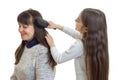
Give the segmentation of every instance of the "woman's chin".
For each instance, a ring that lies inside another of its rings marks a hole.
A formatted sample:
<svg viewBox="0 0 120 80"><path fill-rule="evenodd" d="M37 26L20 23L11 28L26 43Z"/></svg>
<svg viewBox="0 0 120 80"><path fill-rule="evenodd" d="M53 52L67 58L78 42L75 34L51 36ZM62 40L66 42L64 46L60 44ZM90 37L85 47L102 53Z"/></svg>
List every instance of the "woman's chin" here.
<svg viewBox="0 0 120 80"><path fill-rule="evenodd" d="M21 39L26 41L29 40L23 37L21 37Z"/></svg>

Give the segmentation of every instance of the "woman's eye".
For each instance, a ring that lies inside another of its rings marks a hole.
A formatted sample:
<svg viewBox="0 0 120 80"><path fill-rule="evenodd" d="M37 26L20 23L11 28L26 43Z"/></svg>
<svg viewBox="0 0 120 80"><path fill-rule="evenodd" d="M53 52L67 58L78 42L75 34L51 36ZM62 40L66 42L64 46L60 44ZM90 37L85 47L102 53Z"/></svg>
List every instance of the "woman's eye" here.
<svg viewBox="0 0 120 80"><path fill-rule="evenodd" d="M23 28L27 28L27 25L23 25Z"/></svg>

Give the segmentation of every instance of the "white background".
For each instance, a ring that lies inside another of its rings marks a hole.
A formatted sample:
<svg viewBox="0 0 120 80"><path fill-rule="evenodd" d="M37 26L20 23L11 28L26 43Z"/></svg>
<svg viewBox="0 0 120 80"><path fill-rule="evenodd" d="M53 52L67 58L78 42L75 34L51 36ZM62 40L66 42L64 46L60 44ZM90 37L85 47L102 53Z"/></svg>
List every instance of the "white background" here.
<svg viewBox="0 0 120 80"><path fill-rule="evenodd" d="M119 59L120 50L120 46L119 48L120 42L120 30L119 32L120 27L119 25L120 21L120 17L119 0L2 0L0 2L0 80L10 80L10 76L12 75L14 67L14 52L18 46L20 44L21 40L20 36L18 32L18 26L17 21L16 19L19 13L30 8L40 11L44 19L51 20L59 24L71 27L72 28L74 28L75 22L74 20L76 19L82 9L90 7L91 8L97 8L102 10L106 15L107 22L108 28L108 33L109 47L110 69L109 80L120 80L119 74L120 70L120 62L119 64L120 58ZM73 60L58 65L56 71L56 75L55 80L75 80L74 64ZM63 33L58 30L48 30L54 38L54 40L59 51L61 52L67 49L74 41L72 38Z"/></svg>

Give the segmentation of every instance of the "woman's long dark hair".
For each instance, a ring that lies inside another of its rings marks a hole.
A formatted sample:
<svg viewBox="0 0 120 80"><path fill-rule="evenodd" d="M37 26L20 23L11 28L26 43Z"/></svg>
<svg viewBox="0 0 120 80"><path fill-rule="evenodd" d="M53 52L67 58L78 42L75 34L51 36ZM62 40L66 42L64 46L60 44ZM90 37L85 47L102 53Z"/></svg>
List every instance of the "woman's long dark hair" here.
<svg viewBox="0 0 120 80"><path fill-rule="evenodd" d="M85 59L87 72L88 76L88 80L108 80L109 70L109 63L108 46L107 31L107 27L106 20L105 16L103 12L97 9L87 8L83 10L81 14L81 19L84 26L87 27L87 33L84 33L83 40L84 47L85 51Z"/></svg>
<svg viewBox="0 0 120 80"><path fill-rule="evenodd" d="M34 27L35 31L34 36L38 41L39 43L48 48L48 53L47 54L49 59L48 62L53 69L54 69L54 68L56 64L56 63L53 58L50 51L50 48L45 38L45 36L48 32L44 29L46 28L41 27L41 29L39 25L39 27L33 24L33 22L34 24L34 19L38 17L41 18L42 18L42 15L37 11L32 9L28 9L30 10L27 10L23 12L18 15L17 21L23 24L28 25L32 24L34 25ZM25 41L22 41L22 42L18 48L17 49L15 53L15 60L16 58L15 64L18 64L22 55L23 51L24 51ZM31 21L32 18L32 23Z"/></svg>

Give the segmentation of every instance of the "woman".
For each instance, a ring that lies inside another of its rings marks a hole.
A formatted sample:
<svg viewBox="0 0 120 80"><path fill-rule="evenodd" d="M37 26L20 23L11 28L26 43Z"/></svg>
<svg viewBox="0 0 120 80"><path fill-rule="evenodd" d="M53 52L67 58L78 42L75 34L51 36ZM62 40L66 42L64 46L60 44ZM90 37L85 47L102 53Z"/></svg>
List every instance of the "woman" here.
<svg viewBox="0 0 120 80"><path fill-rule="evenodd" d="M52 57L51 55L50 48L45 38L45 36L48 32L45 29L46 26L47 28L47 23L43 23L45 22L42 17L42 16L38 11L31 9L24 11L18 15L18 16L17 20L19 25L19 29L18 29L20 33L22 40L21 44L20 45L17 49L15 53L15 67L13 75L11 76L11 80L54 80L54 78L55 72L54 71L56 63ZM42 24L41 22L38 22L42 20Z"/></svg>
<svg viewBox="0 0 120 80"><path fill-rule="evenodd" d="M76 76L76 80L108 80L109 70L109 61L108 48L107 31L107 27L105 15L101 10L91 8L87 8L85 9L84 9L75 21L76 22L76 26L75 30L70 29L70 28L59 25L56 24L50 21L48 27L50 28L54 28L59 29L69 35L76 39L76 41L69 49L62 53L62 54L58 52L58 51L55 47L55 45L51 36L48 33L45 37L51 49L51 53L54 59L57 63L61 63L72 59L75 59L75 66Z"/></svg>

